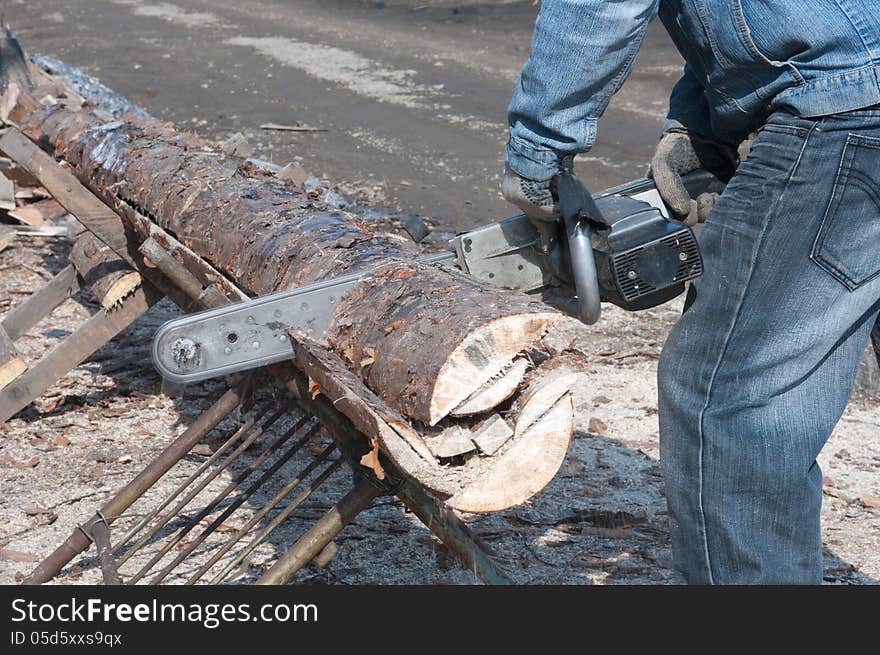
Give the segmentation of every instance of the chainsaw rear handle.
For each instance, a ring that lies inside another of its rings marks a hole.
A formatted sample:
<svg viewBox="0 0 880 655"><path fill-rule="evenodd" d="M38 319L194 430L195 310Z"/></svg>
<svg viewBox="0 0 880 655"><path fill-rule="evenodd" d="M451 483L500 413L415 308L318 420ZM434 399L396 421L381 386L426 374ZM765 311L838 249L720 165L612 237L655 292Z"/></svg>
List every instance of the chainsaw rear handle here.
<svg viewBox="0 0 880 655"><path fill-rule="evenodd" d="M601 314L601 303L599 282L592 244L590 223L600 226L607 225L592 195L578 177L567 171L557 175L554 180L558 201L559 212L563 220L567 238L573 282L577 299L579 320L588 325L596 324Z"/></svg>

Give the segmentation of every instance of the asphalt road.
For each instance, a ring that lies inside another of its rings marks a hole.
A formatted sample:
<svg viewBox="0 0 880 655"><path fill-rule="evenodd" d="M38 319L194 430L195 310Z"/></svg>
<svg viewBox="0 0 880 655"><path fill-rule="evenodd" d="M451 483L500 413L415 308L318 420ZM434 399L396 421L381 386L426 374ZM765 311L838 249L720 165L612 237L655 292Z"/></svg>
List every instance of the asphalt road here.
<svg viewBox="0 0 880 655"><path fill-rule="evenodd" d="M6 3L5 16L29 51L48 54L80 67L159 117L216 139L241 131L255 148L255 155L281 164L300 158L307 171L360 194L365 201L427 216L448 229L462 229L512 213L497 191L506 126L506 107L519 70L527 55L537 7L531 2L495 2L312 0L277 1L265 0L183 0L149 3L126 0L19 1ZM682 62L659 24L654 24L633 75L616 98L601 125L597 147L578 161L579 172L597 189L643 175L661 124L669 92ZM327 131L311 133L271 132L258 127L269 122L288 124L304 123Z"/></svg>

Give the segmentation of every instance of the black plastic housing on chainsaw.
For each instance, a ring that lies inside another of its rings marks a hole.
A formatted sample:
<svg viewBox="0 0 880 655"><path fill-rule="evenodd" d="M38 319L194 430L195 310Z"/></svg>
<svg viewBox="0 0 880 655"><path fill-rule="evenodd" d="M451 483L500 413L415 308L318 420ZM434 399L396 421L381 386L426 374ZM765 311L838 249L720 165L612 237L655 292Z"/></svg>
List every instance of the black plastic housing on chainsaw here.
<svg viewBox="0 0 880 655"><path fill-rule="evenodd" d="M596 202L607 225L593 225L592 241L602 301L609 302L630 311L645 309L667 302L683 292L687 281L700 276L703 271L703 262L695 236L689 227L668 221L657 208L645 202L622 196L609 196Z"/></svg>

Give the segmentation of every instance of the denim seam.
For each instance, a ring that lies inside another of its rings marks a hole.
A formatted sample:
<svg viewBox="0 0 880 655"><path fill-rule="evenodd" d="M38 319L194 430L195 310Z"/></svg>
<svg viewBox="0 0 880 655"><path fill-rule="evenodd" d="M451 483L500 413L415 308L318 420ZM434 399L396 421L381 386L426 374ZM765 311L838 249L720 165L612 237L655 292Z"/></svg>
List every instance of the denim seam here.
<svg viewBox="0 0 880 655"><path fill-rule="evenodd" d="M705 400L699 415L698 427L700 439L699 456L699 516L703 541L703 548L709 584L714 584L714 578L708 542L708 534L703 503L705 470L703 457L705 441L704 424L706 411L711 403L714 382L729 346L731 337L736 327L740 317L743 303L751 283L757 254L761 249L768 225L770 217L785 195L791 182L798 168L813 132L817 130L819 126L818 121L810 130L806 137L799 153L788 175L785 186L780 194L768 209L767 218L760 234L750 262L748 279L735 311L731 325L725 337L721 351L710 376Z"/></svg>

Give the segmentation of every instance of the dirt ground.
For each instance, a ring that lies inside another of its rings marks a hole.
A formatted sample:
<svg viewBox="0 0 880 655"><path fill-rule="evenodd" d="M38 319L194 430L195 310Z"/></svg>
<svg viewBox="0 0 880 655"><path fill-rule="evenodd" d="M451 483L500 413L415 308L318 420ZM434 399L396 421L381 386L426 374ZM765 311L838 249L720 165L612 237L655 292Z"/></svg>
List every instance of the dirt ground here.
<svg viewBox="0 0 880 655"><path fill-rule="evenodd" d="M123 0L56 2L10 2L6 14L26 48L78 65L157 115L216 139L241 131L254 146L254 156L281 163L298 161L351 197L391 211L418 214L434 225L434 244L455 231L511 213L495 191L504 132L503 115L515 75L526 53L535 8L532 2L275 2L267 1L146 3ZM464 517L515 581L526 584L649 584L681 582L672 568L658 451L655 374L660 346L682 307L677 302L634 315L610 307L594 329L571 322L554 337L581 349L590 358L589 387L577 391L577 433L557 479L527 504L495 515ZM14 584L175 437L222 391L219 383L196 384L177 397L166 396L149 362L148 345L158 325L180 313L165 300L0 430L0 583ZM855 397L819 459L825 474L823 533L828 583L871 584L880 580L880 411L874 399ZM302 571L296 582L346 584L470 584L476 580L399 502L383 498L337 538L339 552L325 568ZM577 163L582 176L602 188L643 174L680 61L660 31L653 28L640 65L610 111L595 151ZM0 253L0 315L65 266L69 244L64 240L21 236L15 246ZM348 473L334 476L236 572L234 582L249 583L351 485ZM16 344L31 362L71 333L97 307L80 293ZM183 461L118 523L126 526L205 461L195 454ZM253 514L319 448L311 448L280 469L272 483L244 505L238 522ZM101 580L92 549L63 572L59 582L74 584ZM302 122L327 131L294 135L260 129L265 122ZM209 489L225 485L239 468L231 467ZM192 559L197 565L211 555L209 542ZM181 582L191 563L167 581ZM236 416L221 427L233 430Z"/></svg>

